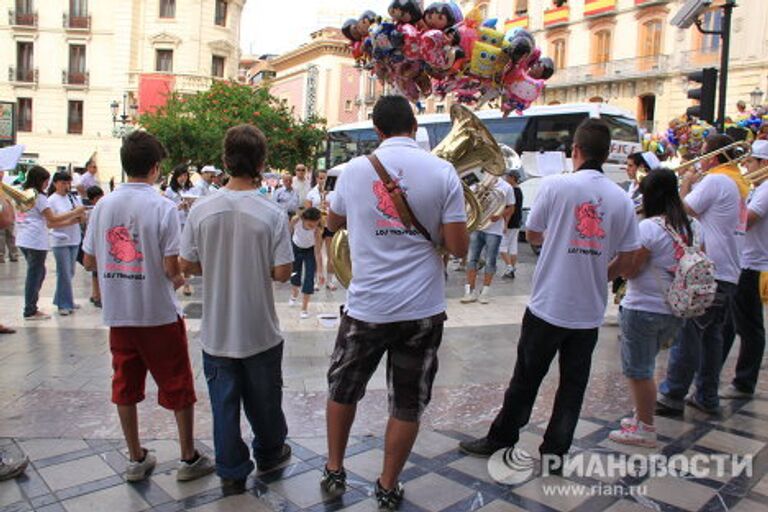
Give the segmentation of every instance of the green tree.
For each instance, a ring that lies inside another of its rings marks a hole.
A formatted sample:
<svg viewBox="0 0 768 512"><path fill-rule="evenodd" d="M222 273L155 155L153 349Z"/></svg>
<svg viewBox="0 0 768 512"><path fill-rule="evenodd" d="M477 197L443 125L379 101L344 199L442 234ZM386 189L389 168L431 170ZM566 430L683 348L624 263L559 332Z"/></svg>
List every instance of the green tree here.
<svg viewBox="0 0 768 512"><path fill-rule="evenodd" d="M222 160L222 144L227 128L248 122L262 129L268 141L269 147L267 166L272 169L291 169L300 162L312 165L326 133L324 119L314 118L303 121L297 120L285 103L272 96L266 88L255 89L249 86L233 82L215 81L210 89L192 95L170 94L165 105L153 112L142 115L139 120L141 126L159 138L168 150L167 170L176 164L190 160L199 165L211 164L219 166Z"/></svg>

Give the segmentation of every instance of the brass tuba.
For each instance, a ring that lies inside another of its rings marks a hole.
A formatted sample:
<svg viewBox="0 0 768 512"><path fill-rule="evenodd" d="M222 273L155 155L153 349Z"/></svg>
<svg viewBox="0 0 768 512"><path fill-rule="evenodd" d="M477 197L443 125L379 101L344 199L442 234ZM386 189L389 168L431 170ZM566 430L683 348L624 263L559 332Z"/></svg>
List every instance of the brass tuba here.
<svg viewBox="0 0 768 512"><path fill-rule="evenodd" d="M30 210L34 205L36 201L38 192L32 189L20 190L5 183L0 182L0 192L10 200L15 205L16 209L22 212Z"/></svg>

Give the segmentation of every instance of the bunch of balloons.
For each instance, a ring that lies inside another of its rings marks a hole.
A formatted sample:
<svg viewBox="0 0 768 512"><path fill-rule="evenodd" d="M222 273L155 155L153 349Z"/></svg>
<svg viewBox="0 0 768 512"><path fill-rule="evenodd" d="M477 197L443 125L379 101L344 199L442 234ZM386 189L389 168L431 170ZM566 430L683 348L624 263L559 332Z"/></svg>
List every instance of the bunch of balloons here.
<svg viewBox="0 0 768 512"><path fill-rule="evenodd" d="M668 129L666 133L666 139L672 146L683 160L687 160L701 155L705 139L711 134L717 133L715 128L705 121L692 118L684 115L670 121Z"/></svg>
<svg viewBox="0 0 768 512"><path fill-rule="evenodd" d="M504 114L526 109L538 98L545 86L545 81L555 72L552 59L542 57L533 37L528 31L518 28L503 32L496 30L497 19L483 20L477 7L464 15L458 5L449 1L434 2L422 11L419 0L393 0L388 9L389 19L383 19L371 11L365 11L359 18L347 20L342 27L342 33L349 39L355 60L380 79L396 88L413 102L433 94L443 97L452 93L459 102L472 105L479 104L498 98Z"/></svg>

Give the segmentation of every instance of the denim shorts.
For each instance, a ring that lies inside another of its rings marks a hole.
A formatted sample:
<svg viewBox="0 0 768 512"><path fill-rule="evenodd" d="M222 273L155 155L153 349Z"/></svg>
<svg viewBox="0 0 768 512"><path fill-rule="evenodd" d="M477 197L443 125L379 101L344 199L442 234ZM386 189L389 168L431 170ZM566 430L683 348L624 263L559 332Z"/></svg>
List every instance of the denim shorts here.
<svg viewBox="0 0 768 512"><path fill-rule="evenodd" d="M628 379L639 380L652 379L654 375L656 357L662 345L674 337L677 333L682 324L682 320L670 314L661 314L631 309L623 307L620 314L620 322L622 342L621 348L623 373Z"/></svg>
<svg viewBox="0 0 768 512"><path fill-rule="evenodd" d="M474 231L470 236L469 258L467 265L467 269L472 270L476 270L484 247L485 249L485 274L495 275L497 267L497 260L502 239L501 235L488 234L482 231Z"/></svg>

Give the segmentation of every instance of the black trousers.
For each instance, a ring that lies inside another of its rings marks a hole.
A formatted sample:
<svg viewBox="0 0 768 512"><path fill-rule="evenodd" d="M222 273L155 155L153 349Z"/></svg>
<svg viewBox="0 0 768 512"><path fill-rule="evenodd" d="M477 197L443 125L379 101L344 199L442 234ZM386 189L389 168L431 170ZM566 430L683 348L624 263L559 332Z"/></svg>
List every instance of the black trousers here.
<svg viewBox="0 0 768 512"><path fill-rule="evenodd" d="M734 342L735 334L739 335L741 341L735 376L732 383L738 390L748 393L754 393L756 386L765 348L765 330L763 320L763 305L761 301L759 286L761 272L749 269L742 269L739 279L736 294L732 303L731 314L723 329L724 342L723 353L723 363L726 359Z"/></svg>
<svg viewBox="0 0 768 512"><path fill-rule="evenodd" d="M569 329L555 326L534 315L530 310L526 310L523 320L514 373L505 394L503 407L495 419L488 434L490 440L509 446L515 445L519 439L519 430L529 422L535 400L540 386L555 356L558 355L560 377L552 414L540 450L540 454L565 455L569 450L580 414L585 390L590 376L592 354L598 340L598 329Z"/></svg>

